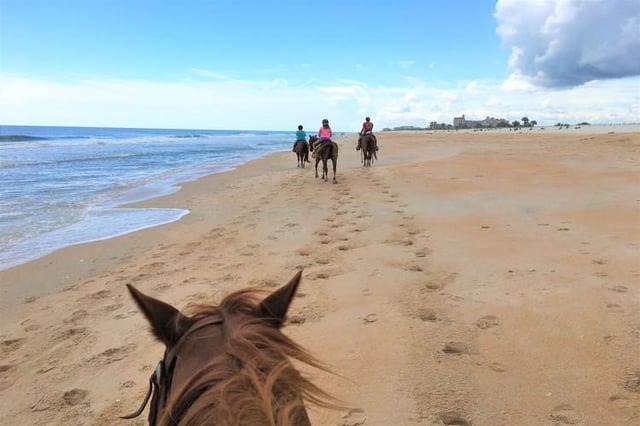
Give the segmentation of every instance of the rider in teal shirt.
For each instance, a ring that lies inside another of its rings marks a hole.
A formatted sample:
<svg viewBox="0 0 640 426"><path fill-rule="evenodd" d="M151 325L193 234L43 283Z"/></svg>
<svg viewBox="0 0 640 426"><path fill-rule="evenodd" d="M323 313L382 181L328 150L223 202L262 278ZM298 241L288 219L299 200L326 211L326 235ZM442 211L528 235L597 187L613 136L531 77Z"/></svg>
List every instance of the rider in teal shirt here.
<svg viewBox="0 0 640 426"><path fill-rule="evenodd" d="M306 136L307 138L306 132L303 131L303 126L301 125L299 125L296 134L296 139L293 145L292 150L294 152L295 152L295 148L296 142L301 141L305 141L306 143Z"/></svg>

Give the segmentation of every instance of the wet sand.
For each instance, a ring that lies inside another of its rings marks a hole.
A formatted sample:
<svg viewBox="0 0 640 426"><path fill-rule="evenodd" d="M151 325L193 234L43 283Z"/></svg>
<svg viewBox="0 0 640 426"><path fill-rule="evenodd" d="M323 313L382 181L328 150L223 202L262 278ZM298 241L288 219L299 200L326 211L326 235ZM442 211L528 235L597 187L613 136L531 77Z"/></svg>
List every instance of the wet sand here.
<svg viewBox="0 0 640 426"><path fill-rule="evenodd" d="M297 169L294 153L281 153L188 184L177 194L141 203L145 206L189 208L192 212L181 221L108 240L71 247L0 273L3 298L0 329L0 424L128 424L145 424L146 413L136 421L119 420L117 416L135 410L147 389L147 379L164 350L152 337L124 286L128 283L181 308L192 302L217 301L228 292L248 286L272 287L286 283L298 268L306 268L285 332L344 377L304 370L317 384L348 403L352 410L336 411L309 408L314 425L483 425L600 424L635 425L640 421L640 135L621 128L555 130L526 132L379 132L380 160L368 169L361 167L354 136L340 138L337 185L314 179L312 168Z"/></svg>

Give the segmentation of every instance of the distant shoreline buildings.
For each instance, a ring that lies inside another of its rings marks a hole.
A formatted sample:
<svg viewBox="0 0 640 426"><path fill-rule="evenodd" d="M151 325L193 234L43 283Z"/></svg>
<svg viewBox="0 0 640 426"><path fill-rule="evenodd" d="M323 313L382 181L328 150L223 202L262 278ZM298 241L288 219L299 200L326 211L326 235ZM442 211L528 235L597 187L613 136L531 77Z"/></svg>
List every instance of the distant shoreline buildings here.
<svg viewBox="0 0 640 426"><path fill-rule="evenodd" d="M510 124L508 120L501 118L496 118L487 116L484 120L467 120L464 114L459 117L453 117L453 127L467 127L472 128L481 126L484 127L508 127Z"/></svg>

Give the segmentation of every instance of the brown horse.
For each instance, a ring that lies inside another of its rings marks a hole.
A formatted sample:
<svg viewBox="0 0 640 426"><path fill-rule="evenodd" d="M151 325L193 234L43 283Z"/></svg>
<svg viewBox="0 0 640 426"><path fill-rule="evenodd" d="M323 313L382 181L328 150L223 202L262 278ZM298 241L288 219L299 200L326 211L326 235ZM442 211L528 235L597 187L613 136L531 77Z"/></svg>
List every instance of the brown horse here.
<svg viewBox="0 0 640 426"><path fill-rule="evenodd" d="M188 314L182 313L172 306L142 293L131 285L127 285L135 301L149 322L155 337L166 345L164 357L151 377L149 390L140 408L134 413L122 418L133 418L141 414L150 398L149 424L154 425L198 425L203 424L232 425L310 425L303 400L325 407L338 408L334 399L301 375L293 366L290 358L323 370L328 370L306 351L280 331L289 306L296 292L303 271L299 271L287 284L260 301L255 290L238 291L224 298L219 306L195 306Z"/></svg>
<svg viewBox="0 0 640 426"><path fill-rule="evenodd" d="M319 162L322 161L323 165L323 170L322 179L326 182L328 179L328 160L331 159L333 167L333 184L337 183L336 176L336 172L338 153L338 145L330 140L322 142L319 147L314 147L315 153L315 177L319 178L317 169ZM315 146L315 138L314 140L314 144Z"/></svg>
<svg viewBox="0 0 640 426"><path fill-rule="evenodd" d="M297 167L301 167L304 168L307 162L311 162L308 160L309 152L309 147L306 141L299 140L295 142L294 148L297 158L298 163Z"/></svg>
<svg viewBox="0 0 640 426"><path fill-rule="evenodd" d="M366 134L361 137L361 142L362 162L365 167L370 167L373 163L374 157L377 161L377 156L375 148L376 146L373 135L369 134Z"/></svg>
<svg viewBox="0 0 640 426"><path fill-rule="evenodd" d="M315 145L318 139L318 136L314 135L311 135L309 138L309 148L312 153L314 151Z"/></svg>

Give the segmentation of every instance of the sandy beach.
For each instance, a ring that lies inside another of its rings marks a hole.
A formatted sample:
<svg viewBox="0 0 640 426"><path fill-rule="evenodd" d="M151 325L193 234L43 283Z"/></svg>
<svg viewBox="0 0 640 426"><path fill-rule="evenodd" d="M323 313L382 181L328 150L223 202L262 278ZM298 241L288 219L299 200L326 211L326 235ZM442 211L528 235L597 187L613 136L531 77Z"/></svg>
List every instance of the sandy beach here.
<svg viewBox="0 0 640 426"><path fill-rule="evenodd" d="M117 417L136 410L147 389L147 381L164 349L153 338L124 285L133 284L146 293L182 308L192 302L216 302L231 291L251 286L272 288L287 282L299 268L304 268L303 280L284 331L338 374L304 370L314 382L352 407L341 412L308 407L314 425L636 425L640 423L640 132L613 126L609 128L509 132L379 132L379 160L370 168L362 168L353 135L341 136L336 185L314 178L313 168L297 169L295 153L279 153L185 185L177 194L144 202L140 206L187 208L192 212L179 221L112 239L70 247L23 265L0 272L0 425L146 425L146 412L138 420L126 421Z"/></svg>

